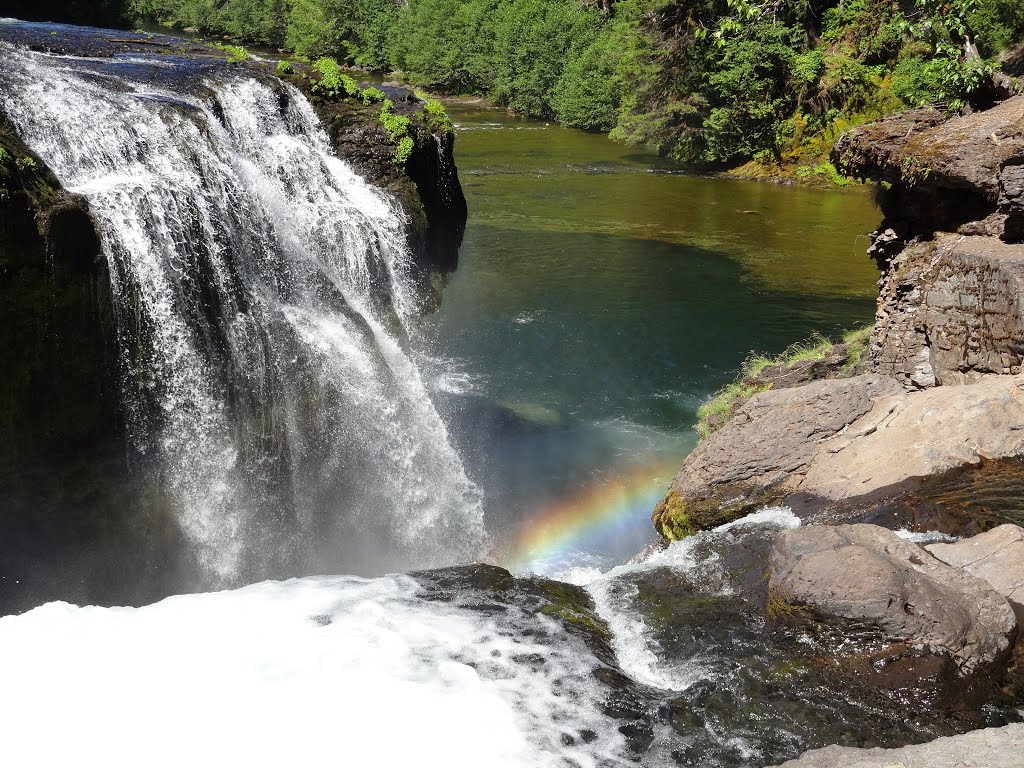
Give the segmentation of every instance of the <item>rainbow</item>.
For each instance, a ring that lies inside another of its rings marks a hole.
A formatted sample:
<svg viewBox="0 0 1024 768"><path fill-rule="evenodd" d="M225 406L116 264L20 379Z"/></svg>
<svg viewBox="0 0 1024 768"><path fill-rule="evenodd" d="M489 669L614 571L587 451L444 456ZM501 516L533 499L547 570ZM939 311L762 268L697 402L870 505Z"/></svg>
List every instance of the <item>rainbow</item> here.
<svg viewBox="0 0 1024 768"><path fill-rule="evenodd" d="M679 464L660 463L656 465L642 466L612 477L573 496L550 503L538 509L525 520L514 537L492 556L498 563L514 572L537 570L536 564L557 560L574 552L614 551L616 542L636 535L638 520L645 521L664 494Z"/></svg>

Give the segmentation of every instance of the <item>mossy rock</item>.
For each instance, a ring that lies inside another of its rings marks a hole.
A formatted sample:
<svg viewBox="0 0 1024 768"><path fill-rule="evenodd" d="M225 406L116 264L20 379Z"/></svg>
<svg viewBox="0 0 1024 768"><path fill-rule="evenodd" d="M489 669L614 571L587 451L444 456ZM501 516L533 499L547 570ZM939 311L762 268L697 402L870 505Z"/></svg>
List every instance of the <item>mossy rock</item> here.
<svg viewBox="0 0 1024 768"><path fill-rule="evenodd" d="M655 508L652 514L652 521L656 530L669 541L681 540L702 530L708 530L738 519L765 502L760 496L723 503L719 497L688 499L673 488Z"/></svg>

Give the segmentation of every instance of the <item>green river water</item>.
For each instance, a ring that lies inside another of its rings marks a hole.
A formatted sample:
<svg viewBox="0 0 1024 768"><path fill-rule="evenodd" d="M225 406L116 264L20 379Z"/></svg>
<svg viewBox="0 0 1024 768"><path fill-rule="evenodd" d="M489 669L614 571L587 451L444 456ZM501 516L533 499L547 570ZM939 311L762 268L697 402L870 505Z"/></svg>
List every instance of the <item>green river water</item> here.
<svg viewBox="0 0 1024 768"><path fill-rule="evenodd" d="M878 272L865 252L868 233L880 218L867 187L830 191L686 175L645 149L613 143L604 137L509 116L498 110L455 104L448 106L457 127L456 158L471 212L458 268L449 278L440 310L425 319L423 348L443 362L438 388L455 396L448 413L472 475L485 489L491 526L502 530L503 548L517 549L507 541L555 507L578 506L580 516L601 514L602 492L619 488L620 519L595 541L563 541L548 548L560 567L579 558L621 557L650 539L649 509L695 442L696 407L732 378L750 351L776 353L815 333L836 334L872 320Z"/></svg>

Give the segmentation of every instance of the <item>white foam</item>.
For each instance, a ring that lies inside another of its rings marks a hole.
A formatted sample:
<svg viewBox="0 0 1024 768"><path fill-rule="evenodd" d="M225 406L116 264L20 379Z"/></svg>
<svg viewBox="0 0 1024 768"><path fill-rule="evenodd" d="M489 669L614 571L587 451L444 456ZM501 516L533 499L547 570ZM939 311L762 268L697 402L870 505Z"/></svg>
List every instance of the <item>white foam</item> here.
<svg viewBox="0 0 1024 768"><path fill-rule="evenodd" d="M708 660L693 658L669 666L659 661L658 646L642 616L631 606L638 588L620 578L629 574L666 567L691 573L696 567L713 570L718 559L713 555L705 555L699 563L695 551L700 544L729 532L760 525L781 529L799 527L800 519L787 507L768 507L708 531L704 531L672 544L643 562L619 566L604 574L595 574L591 568L572 573L576 583L585 585L593 600L598 614L606 621L613 633L613 647L621 669L632 678L644 684L671 691L682 691L711 674ZM720 584L718 594L729 594L727 578L713 579Z"/></svg>
<svg viewBox="0 0 1024 768"><path fill-rule="evenodd" d="M0 724L0 764L14 766L102 765L107 766L419 766L423 768L531 768L574 765L585 767L618 762L623 743L612 722L598 712L598 692L589 671L595 663L581 643L544 616L546 639L515 635L488 618L415 596L419 586L406 576L366 580L350 577L325 577L261 583L234 591L173 597L140 609L81 607L54 602L19 616L0 618ZM564 744L561 736L587 728L599 735L593 743ZM520 660L533 653L545 661L535 665Z"/></svg>
<svg viewBox="0 0 1024 768"><path fill-rule="evenodd" d="M917 544L923 544L939 542L954 542L958 540L956 537L936 531L913 532L907 529L901 529L894 532L898 537Z"/></svg>

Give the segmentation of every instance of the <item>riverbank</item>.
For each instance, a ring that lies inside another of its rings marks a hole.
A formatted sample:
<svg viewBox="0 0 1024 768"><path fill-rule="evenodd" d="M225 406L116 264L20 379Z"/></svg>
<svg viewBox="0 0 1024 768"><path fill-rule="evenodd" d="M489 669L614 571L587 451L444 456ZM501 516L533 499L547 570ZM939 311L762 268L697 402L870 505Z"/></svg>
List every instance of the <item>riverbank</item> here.
<svg viewBox="0 0 1024 768"><path fill-rule="evenodd" d="M798 3L766 4L753 2L690 4L676 1L630 0L582 5L564 0L533 0L526 6L504 1L492 7L481 0L427 0L405 7L360 0L341 16L330 0L289 5L265 0L212 7L194 0L149 0L132 4L110 0L95 10L105 21L119 13L124 22L156 21L277 50L289 50L311 61L322 56L382 72L403 72L415 84L443 92L482 94L518 114L611 135L614 139L655 147L660 154L703 172L726 171L750 177L806 181L839 180L823 157L835 136L847 128L910 107L939 102L947 109L981 108L1016 88L1024 17L1008 0L981 0L973 4L826 2L812 9ZM10 11L37 18L48 9L27 3ZM960 35L972 42L963 49Z"/></svg>
<svg viewBox="0 0 1024 768"><path fill-rule="evenodd" d="M1019 674L1024 651L1013 614L1023 612L1018 542L1023 536L1024 502L1005 486L1019 472L1024 451L1024 324L1022 317L1024 258L1024 97L1013 97L985 111L953 119L932 108L903 113L851 130L838 141L831 160L844 173L884 184L881 202L884 218L869 250L882 269L875 322L852 353L849 343L798 348L789 359L750 361L738 381L704 409L700 445L690 454L652 518L664 541L683 540L697 531L722 525L764 505L786 504L813 526L778 535L773 548L770 589L775 591L781 613L798 617L808 610L820 621L842 628L848 620L883 635L882 647L908 642L941 664L957 656L940 638L916 636L908 625L926 615L931 631L947 626L958 636L995 615L971 597L960 617L938 615L937 606L957 601L935 596L967 575L970 589L983 589L1002 615L985 676L1001 684ZM946 760L974 741L966 737L933 748L906 751L907 760ZM959 543L923 545L927 553L906 546L885 529L906 531L910 537L970 537ZM993 765L1011 759L1008 734L992 736ZM813 765L841 754L834 749L792 764ZM1006 683L1005 694L1020 702L1020 681ZM904 672L920 679L940 673L910 673L915 662L903 659ZM1005 548L1008 558L984 561ZM845 759L862 760L856 751L843 752ZM966 765L989 765L972 755ZM958 661L964 686L970 675Z"/></svg>

